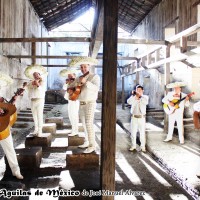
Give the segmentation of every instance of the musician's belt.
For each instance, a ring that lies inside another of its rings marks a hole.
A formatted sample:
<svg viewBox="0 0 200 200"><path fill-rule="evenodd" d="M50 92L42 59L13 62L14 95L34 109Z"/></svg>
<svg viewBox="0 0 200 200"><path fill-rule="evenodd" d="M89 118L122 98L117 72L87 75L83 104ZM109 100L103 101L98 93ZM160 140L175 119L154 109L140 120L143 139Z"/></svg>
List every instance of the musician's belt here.
<svg viewBox="0 0 200 200"><path fill-rule="evenodd" d="M143 118L147 115L132 115L132 117L137 118Z"/></svg>
<svg viewBox="0 0 200 200"><path fill-rule="evenodd" d="M41 99L43 98L31 98L31 101L36 101Z"/></svg>
<svg viewBox="0 0 200 200"><path fill-rule="evenodd" d="M89 103L95 103L95 101L80 101L80 105L85 105Z"/></svg>

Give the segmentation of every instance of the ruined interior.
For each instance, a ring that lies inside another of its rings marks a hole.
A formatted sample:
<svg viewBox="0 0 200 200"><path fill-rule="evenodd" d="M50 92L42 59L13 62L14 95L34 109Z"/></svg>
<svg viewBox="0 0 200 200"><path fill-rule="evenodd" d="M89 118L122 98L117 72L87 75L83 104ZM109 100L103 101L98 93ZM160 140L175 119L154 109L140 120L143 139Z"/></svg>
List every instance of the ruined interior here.
<svg viewBox="0 0 200 200"><path fill-rule="evenodd" d="M24 75L25 67L36 64L41 65L47 69L46 88L44 112L43 137L34 138L30 135L34 126L32 113L30 107L30 100L26 92L16 100L16 105L18 117L11 131L18 160L24 180L20 181L12 177L5 155L1 147L0 156L0 167L1 187L11 191L19 189L27 191L27 195L18 194L12 199L101 199L105 200L118 199L152 199L156 200L181 199L199 199L200 179L200 132L194 129L193 120L193 104L200 100L200 61L199 57L200 17L200 0L194 0L60 0L0 0L0 72L9 75L13 80L13 84L6 87L0 87L0 96L9 100L24 81L31 81ZM59 76L60 69L68 69L69 61L78 56L87 56L98 59L98 65L91 70L99 75L101 81L95 113L94 125L96 134L97 149L95 153L85 155L77 146L84 143L84 130L80 120L78 136L68 136L71 130L67 106L68 102L64 97L65 92L62 88L65 80ZM194 91L195 95L190 99L190 106L184 110L183 117L185 145L178 144L178 136L176 124L173 143L163 143L168 127L168 118L163 109L162 99L169 90L166 86L170 83L183 80L186 84L183 90L186 94ZM149 96L146 117L146 153L140 152L133 153L128 151L131 131L130 126L131 117L130 110L127 100L136 84L144 86L144 94ZM92 18L88 21L72 23L77 19L81 18L86 12ZM116 195L102 194L103 190L116 191ZM138 191L145 192L138 196L133 193ZM63 190L70 192L63 195ZM91 191L90 197L88 191Z"/></svg>

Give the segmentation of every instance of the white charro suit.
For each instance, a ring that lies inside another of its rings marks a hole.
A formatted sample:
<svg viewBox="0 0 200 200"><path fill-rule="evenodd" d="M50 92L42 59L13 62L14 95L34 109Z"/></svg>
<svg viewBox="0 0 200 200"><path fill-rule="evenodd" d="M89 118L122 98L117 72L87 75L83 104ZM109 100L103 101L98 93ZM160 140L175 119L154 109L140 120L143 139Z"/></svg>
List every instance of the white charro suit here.
<svg viewBox="0 0 200 200"><path fill-rule="evenodd" d="M142 97L138 99L137 101L136 96L131 95L131 96L128 100L127 98L127 103L131 105L131 116L132 114L131 121L131 139L132 147L135 148L136 148L136 139L138 129L140 133L140 137L141 147L143 149L145 149L146 141L145 131L146 117L146 107L148 103L148 96L144 95L140 96Z"/></svg>
<svg viewBox="0 0 200 200"><path fill-rule="evenodd" d="M78 134L78 130L79 116L79 100L74 100L76 101L69 100L69 95L67 91L64 96L67 101L68 99L68 114L69 118L72 128L72 134L74 135ZM71 87L73 87L73 83L71 84L65 84L63 85L63 89L66 90Z"/></svg>
<svg viewBox="0 0 200 200"><path fill-rule="evenodd" d="M29 95L29 97L31 100L31 108L33 116L35 127L35 131L33 132L38 132L40 134L42 133L43 121L43 113L45 97L45 83L42 79L41 83L42 84L38 87L34 85L33 86L31 81L27 86Z"/></svg>
<svg viewBox="0 0 200 200"><path fill-rule="evenodd" d="M183 118L184 106L189 106L189 101L186 101L184 100L180 102L179 107L179 108L175 110L175 112L169 115L168 126L168 131L167 138L168 140L172 140L174 128L175 121L176 121L178 129L179 139L180 143L184 143L184 133L183 122ZM174 91L172 92L168 92L168 93L162 100L163 103L168 104L174 99L178 99L186 97L186 94L181 92L181 96L180 98L174 97L172 96L176 94L175 93Z"/></svg>
<svg viewBox="0 0 200 200"><path fill-rule="evenodd" d="M93 147L95 151L96 144L95 140L94 121L94 117L96 106L96 101L98 97L98 93L100 85L100 77L96 74L88 73L90 74L84 77L87 79L86 83L82 86L80 96L79 94L80 108L80 118L83 125L86 136L85 137L85 143L89 142L89 147Z"/></svg>

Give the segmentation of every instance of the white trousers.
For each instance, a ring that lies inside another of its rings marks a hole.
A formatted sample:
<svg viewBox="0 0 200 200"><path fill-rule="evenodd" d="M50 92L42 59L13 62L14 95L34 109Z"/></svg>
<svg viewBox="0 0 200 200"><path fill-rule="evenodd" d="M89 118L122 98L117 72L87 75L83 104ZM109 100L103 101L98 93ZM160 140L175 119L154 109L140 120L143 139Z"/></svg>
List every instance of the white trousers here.
<svg viewBox="0 0 200 200"><path fill-rule="evenodd" d="M131 120L131 139L132 147L136 148L136 143L137 131L139 131L140 135L141 148L145 148L146 141L145 130L146 119L144 117L142 118L138 118L132 117Z"/></svg>
<svg viewBox="0 0 200 200"><path fill-rule="evenodd" d="M6 139L0 140L0 143L3 149L8 161L9 165L11 169L12 173L16 173L20 171L17 158L13 143L12 135L10 134Z"/></svg>
<svg viewBox="0 0 200 200"><path fill-rule="evenodd" d="M175 121L176 121L178 130L179 140L180 142L184 142L184 135L183 120L183 113L181 112L178 111L180 110L176 110L173 114L169 115L168 124L168 132L167 139L172 139L173 135Z"/></svg>
<svg viewBox="0 0 200 200"><path fill-rule="evenodd" d="M44 102L44 98L40 98L32 100L31 101L31 108L33 116L35 126L35 130L41 132L42 134L43 120L43 116Z"/></svg>
<svg viewBox="0 0 200 200"><path fill-rule="evenodd" d="M79 117L79 104L80 104L78 100L74 101L68 100L68 114L70 122L72 126L72 133L78 133L78 129Z"/></svg>
<svg viewBox="0 0 200 200"><path fill-rule="evenodd" d="M94 117L96 105L96 102L88 102L84 105L80 105L80 118L84 128L85 134L85 142L89 141L89 147L96 147L95 137L94 124Z"/></svg>

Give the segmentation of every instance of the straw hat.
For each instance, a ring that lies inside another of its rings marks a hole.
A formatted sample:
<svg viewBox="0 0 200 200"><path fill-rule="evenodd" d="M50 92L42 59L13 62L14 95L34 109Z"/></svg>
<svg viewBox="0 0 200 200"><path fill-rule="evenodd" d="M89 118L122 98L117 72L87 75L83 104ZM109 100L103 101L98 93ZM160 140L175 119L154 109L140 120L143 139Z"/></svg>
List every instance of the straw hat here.
<svg viewBox="0 0 200 200"><path fill-rule="evenodd" d="M82 65L80 64L84 64L97 65L98 64L98 60L90 57L77 57L75 58L74 58L70 61L68 65L71 67L76 67Z"/></svg>
<svg viewBox="0 0 200 200"><path fill-rule="evenodd" d="M13 79L9 76L3 73L0 73L0 87L4 87L9 85L13 83Z"/></svg>
<svg viewBox="0 0 200 200"><path fill-rule="evenodd" d="M31 79L34 79L33 74L35 72L40 73L41 76L47 76L48 72L47 71L43 66L39 65L31 65L27 67L24 72L25 76Z"/></svg>
<svg viewBox="0 0 200 200"><path fill-rule="evenodd" d="M167 86L165 87L169 88L182 87L186 86L186 83L182 82L175 82L173 83L167 84Z"/></svg>
<svg viewBox="0 0 200 200"><path fill-rule="evenodd" d="M59 74L59 75L63 77L67 77L69 73L70 74L74 74L77 73L77 70L73 69L64 69L60 71Z"/></svg>

